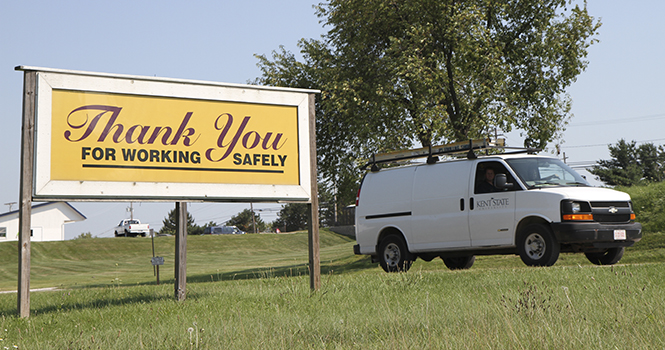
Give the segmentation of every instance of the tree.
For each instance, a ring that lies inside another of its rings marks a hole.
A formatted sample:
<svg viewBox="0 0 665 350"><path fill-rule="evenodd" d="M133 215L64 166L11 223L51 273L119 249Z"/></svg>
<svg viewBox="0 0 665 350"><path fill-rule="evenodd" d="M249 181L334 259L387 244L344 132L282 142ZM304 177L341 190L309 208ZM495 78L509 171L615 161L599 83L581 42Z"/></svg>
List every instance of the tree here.
<svg viewBox="0 0 665 350"><path fill-rule="evenodd" d="M277 229L284 230L284 232L290 232L307 229L309 215L308 206L306 203L289 203L284 205L278 214L278 218L272 224L273 229Z"/></svg>
<svg viewBox="0 0 665 350"><path fill-rule="evenodd" d="M93 238L92 234L89 232L86 232L82 233L74 239L86 239Z"/></svg>
<svg viewBox="0 0 665 350"><path fill-rule="evenodd" d="M599 160L595 166L589 171L594 175L598 176L601 180L609 185L630 186L645 181L652 182L656 182L665 180L665 150L662 145L657 147L651 143L647 143L637 146L635 141L627 142L622 138L617 144L608 146L612 159L608 160Z"/></svg>
<svg viewBox="0 0 665 350"><path fill-rule="evenodd" d="M293 54L281 48L270 57L257 56L263 76L254 81L258 84L321 89L321 94L316 103L318 164L323 181L339 191L337 198L343 204L352 204L355 193L348 186L356 188L360 175L356 167L373 153L412 147L416 142L424 146L486 136L497 128L507 132L515 128L523 131L525 146L541 147L560 136L570 115L570 101L564 91L586 67L585 56L601 23L577 5L569 9L570 2L565 0L495 1L485 0L453 1L414 0L410 1L380 0L332 0L317 7L317 15L331 30L319 40L300 40L299 47L304 60L300 63Z"/></svg>
<svg viewBox="0 0 665 350"><path fill-rule="evenodd" d="M256 224L257 233L265 230L267 225L264 223L259 214L254 213L254 223L252 220L252 210L246 209L236 215L231 217L231 219L226 222L226 225L238 227L241 230L250 233L254 233L254 228L253 224Z"/></svg>
<svg viewBox="0 0 665 350"><path fill-rule="evenodd" d="M651 143L645 143L640 145L637 151L638 155L638 163L642 170L643 174L643 179L650 182L659 182L665 180L665 148L662 146L656 146Z"/></svg>
<svg viewBox="0 0 665 350"><path fill-rule="evenodd" d="M167 216L163 221L163 226L158 233L162 234L166 234L175 235L177 228L177 212L175 208L168 212ZM187 234L192 235L199 235L203 233L203 228L202 228L195 224L195 221L191 213L187 212Z"/></svg>

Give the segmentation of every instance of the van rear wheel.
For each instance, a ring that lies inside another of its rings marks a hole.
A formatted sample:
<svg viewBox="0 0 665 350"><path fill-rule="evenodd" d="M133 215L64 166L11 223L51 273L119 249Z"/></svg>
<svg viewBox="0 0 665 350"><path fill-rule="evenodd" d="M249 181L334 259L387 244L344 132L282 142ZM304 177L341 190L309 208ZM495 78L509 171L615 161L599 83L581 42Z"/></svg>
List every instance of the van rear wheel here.
<svg viewBox="0 0 665 350"><path fill-rule="evenodd" d="M596 265L612 265L617 263L622 257L624 253L625 249L624 247L619 247L615 248L611 248L604 252L592 253L585 253L585 255L590 262Z"/></svg>
<svg viewBox="0 0 665 350"><path fill-rule="evenodd" d="M455 270L468 269L472 267L475 261L475 256L471 256L446 258L441 257L444 263L450 270Z"/></svg>
<svg viewBox="0 0 665 350"><path fill-rule="evenodd" d="M401 272L399 271L407 272L413 262L410 258L411 254L407 250L406 245L402 237L395 235L389 235L382 240L379 246L378 256L381 267L387 272Z"/></svg>
<svg viewBox="0 0 665 350"><path fill-rule="evenodd" d="M529 266L551 266L557 261L560 251L560 246L550 229L546 226L542 224L531 224L522 229L518 237L517 246L519 255L523 262Z"/></svg>

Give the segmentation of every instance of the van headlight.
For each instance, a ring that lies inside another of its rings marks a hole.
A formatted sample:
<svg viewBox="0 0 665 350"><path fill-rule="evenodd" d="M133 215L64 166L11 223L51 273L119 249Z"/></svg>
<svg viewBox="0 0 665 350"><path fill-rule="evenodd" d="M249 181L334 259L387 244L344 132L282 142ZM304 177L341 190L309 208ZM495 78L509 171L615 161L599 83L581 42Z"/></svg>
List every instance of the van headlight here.
<svg viewBox="0 0 665 350"><path fill-rule="evenodd" d="M571 210L573 214L575 214L580 213L581 209L581 204L578 202L572 202L571 205Z"/></svg>
<svg viewBox="0 0 665 350"><path fill-rule="evenodd" d="M561 209L562 221L593 221L593 217L590 204L585 201L577 201L565 200L561 202Z"/></svg>

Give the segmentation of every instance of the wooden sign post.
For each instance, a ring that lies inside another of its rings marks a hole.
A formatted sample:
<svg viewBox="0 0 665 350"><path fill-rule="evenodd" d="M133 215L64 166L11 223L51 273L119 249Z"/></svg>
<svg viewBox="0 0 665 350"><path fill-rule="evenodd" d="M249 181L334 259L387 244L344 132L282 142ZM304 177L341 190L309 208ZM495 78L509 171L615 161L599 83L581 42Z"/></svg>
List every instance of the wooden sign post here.
<svg viewBox="0 0 665 350"><path fill-rule="evenodd" d="M309 216L308 225L309 260L310 286L312 290L318 291L321 287L320 266L319 237L318 204L317 167L316 136L315 109L315 100L314 95L309 95L309 113L310 117L309 121L310 139L310 164L311 190L311 201L308 207Z"/></svg>
<svg viewBox="0 0 665 350"><path fill-rule="evenodd" d="M177 223L176 234L175 259L175 298L179 301L184 301L186 297L186 247L187 225L187 204L184 202L177 202L176 205Z"/></svg>
<svg viewBox="0 0 665 350"><path fill-rule="evenodd" d="M20 195L19 218L19 248L18 295L18 312L20 316L24 318L29 317L30 309L30 268L31 248L30 244L31 228L31 218L34 156L35 106L36 72L25 72L24 77L23 116L21 154Z"/></svg>

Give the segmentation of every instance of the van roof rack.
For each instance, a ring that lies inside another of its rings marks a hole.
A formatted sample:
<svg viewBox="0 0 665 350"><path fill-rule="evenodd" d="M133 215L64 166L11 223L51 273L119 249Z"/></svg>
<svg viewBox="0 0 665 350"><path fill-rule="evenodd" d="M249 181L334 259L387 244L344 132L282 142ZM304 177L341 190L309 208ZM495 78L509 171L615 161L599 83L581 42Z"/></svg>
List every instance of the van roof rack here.
<svg viewBox="0 0 665 350"><path fill-rule="evenodd" d="M372 171L378 171L378 164L393 162L397 161L427 157L427 164L433 164L437 162L440 155L449 155L466 153L468 159L475 159L477 157L474 151L479 151L493 149L514 150L503 154L508 154L525 153L534 154L542 150L541 149L531 148L505 147L505 139L499 139L495 140L487 139L477 139L475 140L464 141L436 146L432 146L408 150L403 150L377 154L373 154L371 159L364 165L359 168L363 170L370 166Z"/></svg>

